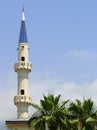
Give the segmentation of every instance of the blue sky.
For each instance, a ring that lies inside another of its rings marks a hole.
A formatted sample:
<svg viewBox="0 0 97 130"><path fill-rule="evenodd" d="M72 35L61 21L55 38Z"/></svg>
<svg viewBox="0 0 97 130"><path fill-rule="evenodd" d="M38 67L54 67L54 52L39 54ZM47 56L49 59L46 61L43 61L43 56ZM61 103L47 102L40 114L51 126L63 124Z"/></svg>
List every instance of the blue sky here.
<svg viewBox="0 0 97 130"><path fill-rule="evenodd" d="M27 32L30 50L29 53L29 59L33 65L33 69L29 76L29 86L30 94L32 97L33 101L38 103L40 98L42 98L42 94L52 92L55 94L61 93L64 100L68 98L73 99L78 98L82 99L83 96L90 97L97 103L97 93L96 95L97 89L97 0L63 0L33 0L26 1L28 0L17 0L15 1L11 0L7 1L3 0L0 4L0 55L1 62L0 73L0 100L1 104L0 116L1 114L0 120L5 120L11 118L16 118L16 108L13 103L13 97L17 92L17 77L14 71L13 66L17 59L17 50L20 27L21 21L22 7L24 6L25 9L26 25ZM10 115L11 111L13 113L11 117Z"/></svg>

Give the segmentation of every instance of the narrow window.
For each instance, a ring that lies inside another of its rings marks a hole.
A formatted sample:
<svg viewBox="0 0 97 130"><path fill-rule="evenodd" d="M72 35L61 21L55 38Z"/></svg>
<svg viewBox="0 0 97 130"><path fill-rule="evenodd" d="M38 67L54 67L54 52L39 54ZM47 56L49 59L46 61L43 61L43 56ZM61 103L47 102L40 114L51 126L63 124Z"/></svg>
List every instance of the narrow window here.
<svg viewBox="0 0 97 130"><path fill-rule="evenodd" d="M24 95L24 90L21 90L21 95Z"/></svg>
<svg viewBox="0 0 97 130"><path fill-rule="evenodd" d="M25 46L22 46L22 50L24 47Z"/></svg>
<svg viewBox="0 0 97 130"><path fill-rule="evenodd" d="M25 57L21 57L21 61L25 61Z"/></svg>

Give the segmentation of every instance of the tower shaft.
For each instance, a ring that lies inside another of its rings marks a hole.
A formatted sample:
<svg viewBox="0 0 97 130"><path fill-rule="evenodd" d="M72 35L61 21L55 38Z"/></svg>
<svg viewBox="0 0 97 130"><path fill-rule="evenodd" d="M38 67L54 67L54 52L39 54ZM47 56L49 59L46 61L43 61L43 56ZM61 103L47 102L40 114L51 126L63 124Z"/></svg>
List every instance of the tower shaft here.
<svg viewBox="0 0 97 130"><path fill-rule="evenodd" d="M17 117L18 119L22 119L24 120L28 118L28 108L32 101L31 97L29 96L28 89L28 79L29 71L30 73L32 69L32 65L28 60L28 53L29 49L27 41L27 39L26 30L25 23L24 10L22 14L22 19L20 33L19 39L18 50L17 48L18 52L18 60L15 64L14 67L15 71L17 74L17 79L18 85L17 90L17 94L18 95L14 96L14 103L17 107Z"/></svg>

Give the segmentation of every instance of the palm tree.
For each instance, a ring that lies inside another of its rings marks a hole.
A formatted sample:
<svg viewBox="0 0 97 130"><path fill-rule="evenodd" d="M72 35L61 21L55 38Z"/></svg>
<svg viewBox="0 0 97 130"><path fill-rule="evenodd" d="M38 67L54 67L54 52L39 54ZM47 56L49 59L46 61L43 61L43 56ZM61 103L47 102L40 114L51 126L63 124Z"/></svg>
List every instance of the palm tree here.
<svg viewBox="0 0 97 130"><path fill-rule="evenodd" d="M43 98L45 99L41 100L40 101L41 106L35 105L37 104L32 104L33 107L37 109L37 112L35 112L39 114L37 114L29 120L30 126L34 126L38 129L36 130L60 130L61 126L63 128L68 127L65 125L67 125L66 123L67 119L66 119L68 111L65 106L68 101L69 100L65 101L64 101L60 103L59 101L61 96L59 95L54 97L54 95L53 94L49 94L48 96L43 95Z"/></svg>
<svg viewBox="0 0 97 130"><path fill-rule="evenodd" d="M76 99L76 103L72 102L71 102L69 107L71 119L72 120L76 121L76 125L78 129L78 130L82 130L83 128L87 130L89 130L90 126L91 128L91 130L92 130L92 129L97 121L97 111L95 111L94 106L94 105L93 101L89 98L89 99L86 100L85 98L82 103L80 100Z"/></svg>

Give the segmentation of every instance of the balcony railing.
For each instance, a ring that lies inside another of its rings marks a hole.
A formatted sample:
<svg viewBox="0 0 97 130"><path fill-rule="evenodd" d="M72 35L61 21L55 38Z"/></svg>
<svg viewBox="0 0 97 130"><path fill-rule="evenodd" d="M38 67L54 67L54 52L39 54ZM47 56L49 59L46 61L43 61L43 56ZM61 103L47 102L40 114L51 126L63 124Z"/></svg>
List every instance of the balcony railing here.
<svg viewBox="0 0 97 130"><path fill-rule="evenodd" d="M23 103L24 102L30 104L32 103L32 98L30 96L18 95L14 97L14 102L15 104L19 103Z"/></svg>
<svg viewBox="0 0 97 130"><path fill-rule="evenodd" d="M30 62L20 61L16 63L15 63L14 67L16 72L17 70L21 69L26 69L30 71L32 70L32 64Z"/></svg>

